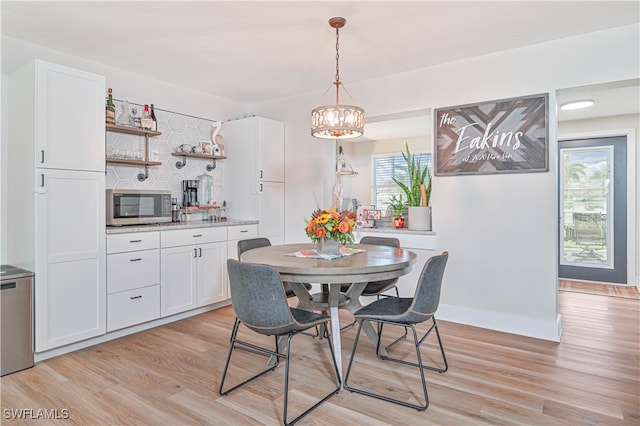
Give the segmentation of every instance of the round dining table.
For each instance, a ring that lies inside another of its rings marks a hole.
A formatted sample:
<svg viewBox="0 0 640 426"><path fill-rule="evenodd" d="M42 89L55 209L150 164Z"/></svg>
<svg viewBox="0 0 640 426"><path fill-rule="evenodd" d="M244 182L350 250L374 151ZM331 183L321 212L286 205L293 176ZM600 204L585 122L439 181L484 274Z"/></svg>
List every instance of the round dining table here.
<svg viewBox="0 0 640 426"><path fill-rule="evenodd" d="M332 341L336 355L339 373L342 377L342 363L340 329L338 309L341 298L341 284L351 284L345 295L349 302L340 307L355 313L362 305L359 298L368 282L396 278L408 273L416 260L416 254L406 249L378 245L356 244L353 248L361 251L338 258L328 259L312 257L316 248L316 244L285 244L256 248L245 252L240 256L240 261L269 265L278 271L283 281L289 282L299 301L298 308L309 310L319 310L303 283L328 284L328 305L331 319ZM364 324L363 329L372 342L377 343L377 334L369 322ZM384 355L384 347L380 351Z"/></svg>

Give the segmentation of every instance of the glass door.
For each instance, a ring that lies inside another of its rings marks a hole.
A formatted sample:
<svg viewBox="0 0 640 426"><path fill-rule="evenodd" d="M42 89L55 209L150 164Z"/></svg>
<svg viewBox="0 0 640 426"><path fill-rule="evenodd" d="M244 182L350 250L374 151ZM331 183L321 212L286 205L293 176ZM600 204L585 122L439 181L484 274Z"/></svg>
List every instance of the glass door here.
<svg viewBox="0 0 640 426"><path fill-rule="evenodd" d="M563 141L559 141L559 158L560 162L559 181L560 186L559 199L561 224L560 228L559 271L559 278L616 283L627 283L627 268L626 249L627 245L626 218L626 136Z"/></svg>

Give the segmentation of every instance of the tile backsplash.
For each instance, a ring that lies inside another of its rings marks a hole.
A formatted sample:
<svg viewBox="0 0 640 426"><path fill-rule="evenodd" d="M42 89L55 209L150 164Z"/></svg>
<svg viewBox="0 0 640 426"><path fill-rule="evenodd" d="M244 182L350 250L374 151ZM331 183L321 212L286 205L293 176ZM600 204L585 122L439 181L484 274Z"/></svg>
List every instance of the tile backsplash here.
<svg viewBox="0 0 640 426"><path fill-rule="evenodd" d="M183 158L171 155L180 145L187 144L198 147L201 140L210 141L213 120L207 120L156 109L157 130L163 134L149 138L149 160L162 162L162 165L149 167L149 177L142 183L137 178L138 174L145 171L143 167L135 166L107 165L106 188L137 189L169 189L179 203L182 199L182 180L198 179L203 174L211 176L213 180L213 199L220 205L224 199L223 181L224 175L224 160L217 160L215 169L211 172L206 172L206 165L213 163L206 159L186 157L186 165L180 169L176 167L176 162L182 162ZM138 153L144 153L145 138L141 136L110 132L106 132L106 150L108 157L116 152L121 154L126 152L128 156L134 156ZM121 113L121 102L114 102L116 106L116 117ZM138 106L138 110L143 109Z"/></svg>

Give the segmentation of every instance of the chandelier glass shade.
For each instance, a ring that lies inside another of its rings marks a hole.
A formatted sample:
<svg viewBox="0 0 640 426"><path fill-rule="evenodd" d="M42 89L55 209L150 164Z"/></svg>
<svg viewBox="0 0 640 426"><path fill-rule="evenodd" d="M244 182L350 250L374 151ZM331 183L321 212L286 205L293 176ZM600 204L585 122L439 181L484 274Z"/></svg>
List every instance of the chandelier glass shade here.
<svg viewBox="0 0 640 426"><path fill-rule="evenodd" d="M336 93L335 104L322 106L314 108L311 113L311 135L318 138L329 139L344 139L362 136L364 132L364 124L365 118L363 108L353 105L348 105L340 104L340 95L341 89L351 98L349 93L340 81L339 74L339 29L345 25L346 19L339 17L334 17L329 20L330 26L336 29L336 80L331 84L335 86Z"/></svg>

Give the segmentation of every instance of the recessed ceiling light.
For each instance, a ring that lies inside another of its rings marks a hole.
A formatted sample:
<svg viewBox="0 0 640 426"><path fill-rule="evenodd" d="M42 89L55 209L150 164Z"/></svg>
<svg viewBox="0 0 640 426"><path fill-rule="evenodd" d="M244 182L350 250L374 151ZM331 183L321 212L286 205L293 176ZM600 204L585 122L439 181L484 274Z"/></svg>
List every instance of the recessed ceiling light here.
<svg viewBox="0 0 640 426"><path fill-rule="evenodd" d="M575 101L571 101L561 105L560 108L562 110L575 110L585 108L592 106L595 102L592 100L579 100Z"/></svg>

